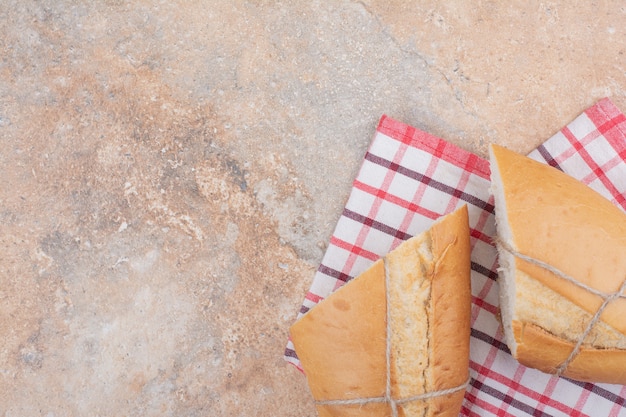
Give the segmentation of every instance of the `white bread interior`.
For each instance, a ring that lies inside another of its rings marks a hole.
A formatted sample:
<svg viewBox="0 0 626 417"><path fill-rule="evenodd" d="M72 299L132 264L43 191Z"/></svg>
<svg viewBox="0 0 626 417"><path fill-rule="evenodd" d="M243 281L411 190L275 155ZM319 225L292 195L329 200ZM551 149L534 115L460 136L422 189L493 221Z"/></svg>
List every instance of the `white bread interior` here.
<svg viewBox="0 0 626 417"><path fill-rule="evenodd" d="M404 242L362 274L346 284L300 318L290 329L291 337L300 360L313 396L318 401L375 397L384 397L386 389L387 316L389 323L391 397L398 399L463 385L468 378L470 317L469 229L466 205L453 213L441 218L427 231ZM407 417L458 416L466 389L444 396L398 404L398 415ZM319 416L390 416L390 404L383 403L327 405L318 403L317 408ZM390 287L384 286L387 279Z"/></svg>
<svg viewBox="0 0 626 417"><path fill-rule="evenodd" d="M494 202L496 209L494 214L497 231L497 237L495 241L498 252L498 260L499 264L498 275L499 288L500 310L505 341L513 356L517 357L517 344L513 332L512 324L513 320L517 318L515 313L516 309L516 294L517 292L515 275L516 271L515 258L510 252L503 250L502 243L505 243L514 248L507 215L506 204L500 179L501 177L498 164L493 163L490 165L491 175L490 191L494 198ZM490 148L490 161L494 160L492 148Z"/></svg>
<svg viewBox="0 0 626 417"><path fill-rule="evenodd" d="M495 240L499 255L500 310L506 342L513 356L525 365L553 374L565 361L583 335L602 299L542 268L512 254L511 250L540 260L561 271L569 269L567 275L592 287L603 284L602 292L609 293L616 290L626 278L626 265L624 261L626 250L626 215L594 191L563 173L493 144L490 148L491 174L491 192L494 196L497 236ZM612 303L583 341L580 353L561 375L585 381L626 384L626 331L623 318L626 310L623 299ZM563 209L559 208L555 201L562 201Z"/></svg>

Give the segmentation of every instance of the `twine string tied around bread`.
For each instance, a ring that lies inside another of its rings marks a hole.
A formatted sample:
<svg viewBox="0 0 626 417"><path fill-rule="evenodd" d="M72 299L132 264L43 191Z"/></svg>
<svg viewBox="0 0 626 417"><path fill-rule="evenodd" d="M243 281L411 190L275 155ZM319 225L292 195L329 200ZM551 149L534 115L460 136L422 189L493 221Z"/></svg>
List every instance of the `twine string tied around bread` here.
<svg viewBox="0 0 626 417"><path fill-rule="evenodd" d="M386 373L385 392L384 396L349 399L325 400L319 400L314 402L318 405L364 405L372 403L389 403L392 411L392 417L398 417L398 406L407 403L426 400L455 393L466 389L470 382L471 377L468 377L466 381L459 385L450 388L428 392L403 398L394 399L391 393L391 322L390 305L389 276L388 266L386 257L383 257L386 293L386 348L385 352L386 366Z"/></svg>
<svg viewBox="0 0 626 417"><path fill-rule="evenodd" d="M618 290L612 293L606 293L598 290L572 277L555 267L545 262L519 252L500 239L496 238L494 239L499 251L507 252L515 257L542 268L571 283L597 296L603 300L602 304L594 314L581 335L578 339L574 347L564 362L561 363L555 370L555 375L561 376L572 362L579 354L584 341L598 322L603 313L610 304L614 301L621 298L626 299L626 276Z"/></svg>
<svg viewBox="0 0 626 417"><path fill-rule="evenodd" d="M452 394L466 389L471 379L471 376L462 384L452 388L430 392L408 397L396 399L385 396L349 399L327 400L319 400L315 401L315 405L363 405L371 403L393 403L397 405L411 402L427 400L433 398ZM393 417L397 416L397 408L396 413Z"/></svg>

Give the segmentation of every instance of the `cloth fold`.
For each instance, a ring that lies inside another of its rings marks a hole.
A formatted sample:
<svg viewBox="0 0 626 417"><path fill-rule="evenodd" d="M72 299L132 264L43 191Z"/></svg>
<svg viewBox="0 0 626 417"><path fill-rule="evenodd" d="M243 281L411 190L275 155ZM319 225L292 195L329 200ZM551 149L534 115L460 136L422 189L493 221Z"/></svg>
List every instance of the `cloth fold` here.
<svg viewBox="0 0 626 417"><path fill-rule="evenodd" d="M470 344L470 380L461 413L466 416L504 415L559 416L611 416L626 415L626 386L584 383L550 376L521 365L512 358L504 340L499 318L497 272L497 254L492 238L495 234L493 199L489 191L489 162L442 139L383 115L380 121L325 254L299 312L303 314L346 282L358 275L404 240L427 229L436 218L451 212L464 203L468 205L471 235L472 325ZM531 158L553 166L587 184L626 212L626 116L606 97L588 109L529 154ZM284 358L296 367L300 367L293 345L288 341Z"/></svg>

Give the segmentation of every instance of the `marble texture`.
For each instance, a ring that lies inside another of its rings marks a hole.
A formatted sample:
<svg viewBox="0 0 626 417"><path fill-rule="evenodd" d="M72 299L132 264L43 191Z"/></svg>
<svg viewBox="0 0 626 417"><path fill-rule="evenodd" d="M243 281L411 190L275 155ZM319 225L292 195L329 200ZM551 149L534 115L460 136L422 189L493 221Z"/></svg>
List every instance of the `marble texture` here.
<svg viewBox="0 0 626 417"><path fill-rule="evenodd" d="M218 1L153 1L7 0L0 3L0 126L2 178L0 193L0 416L315 416L304 377L281 359L287 333L324 251L380 115L384 113L484 155L489 142L498 142L521 152L529 151L601 97L610 96L616 105L626 111L626 8L621 1L400 2L371 0L322 2Z"/></svg>

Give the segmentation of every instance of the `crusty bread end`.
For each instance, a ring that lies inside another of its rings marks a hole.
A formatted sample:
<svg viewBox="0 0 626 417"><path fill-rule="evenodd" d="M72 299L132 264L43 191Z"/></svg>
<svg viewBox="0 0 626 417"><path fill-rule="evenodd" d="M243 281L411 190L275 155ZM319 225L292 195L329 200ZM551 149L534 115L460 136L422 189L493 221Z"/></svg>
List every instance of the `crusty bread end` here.
<svg viewBox="0 0 626 417"><path fill-rule="evenodd" d="M389 342L389 378L391 396L395 400L460 386L456 393L397 404L398 415L408 417L457 416L465 393L464 384L468 379L470 323L470 252L467 207L463 207L440 219L427 231L404 242L362 274L346 284L300 318L290 329L291 337L305 373L320 416L390 416L390 403L374 402L363 404L329 404L324 401L384 397L387 389L387 347Z"/></svg>
<svg viewBox="0 0 626 417"><path fill-rule="evenodd" d="M512 354L520 363L546 372L584 381L626 384L626 298L615 299L600 310L606 296L618 292L626 279L626 213L587 186L558 170L493 144L490 148L491 178L491 192L494 198L497 235L495 240L499 255L500 310L506 342ZM593 316L600 311L596 322Z"/></svg>

